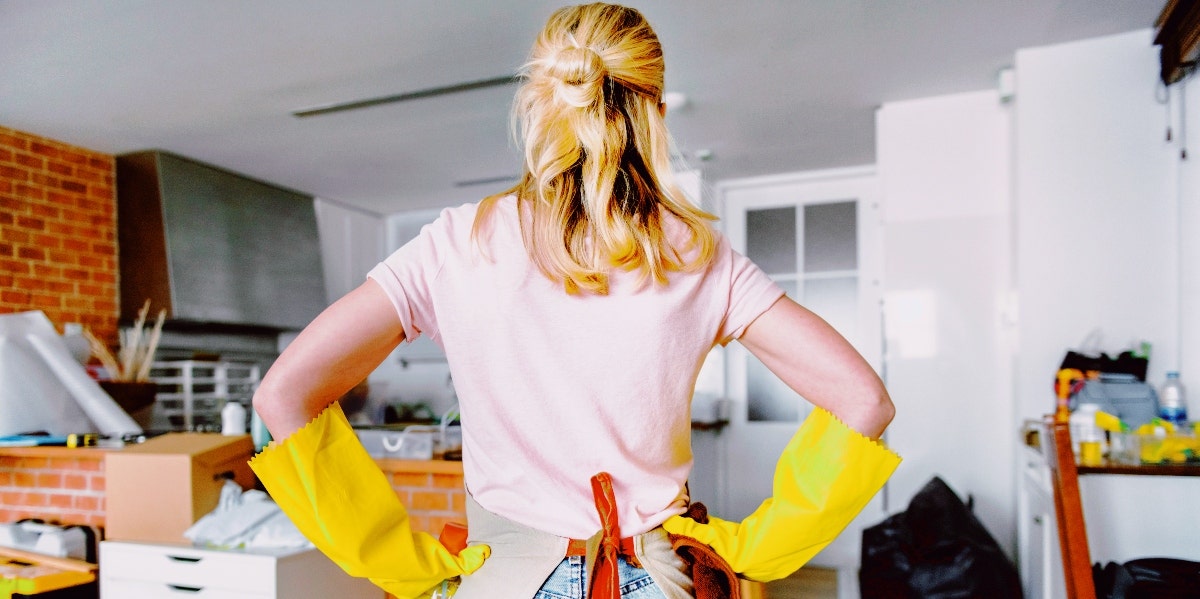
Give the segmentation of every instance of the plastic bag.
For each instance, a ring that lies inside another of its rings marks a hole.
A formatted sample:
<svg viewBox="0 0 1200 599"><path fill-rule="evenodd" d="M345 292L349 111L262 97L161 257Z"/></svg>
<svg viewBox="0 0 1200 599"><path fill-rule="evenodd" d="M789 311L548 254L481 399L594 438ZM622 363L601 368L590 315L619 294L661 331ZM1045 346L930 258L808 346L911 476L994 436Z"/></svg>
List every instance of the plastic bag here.
<svg viewBox="0 0 1200 599"><path fill-rule="evenodd" d="M1200 597L1200 562L1169 558L1142 558L1119 564L1110 562L1102 569L1098 563L1092 567L1097 599L1176 599Z"/></svg>
<svg viewBox="0 0 1200 599"><path fill-rule="evenodd" d="M1017 570L994 539L955 493L936 475L911 500L906 511L892 516L882 522L863 531L860 577L860 589L862 598L969 598L1019 599L1023 595Z"/></svg>

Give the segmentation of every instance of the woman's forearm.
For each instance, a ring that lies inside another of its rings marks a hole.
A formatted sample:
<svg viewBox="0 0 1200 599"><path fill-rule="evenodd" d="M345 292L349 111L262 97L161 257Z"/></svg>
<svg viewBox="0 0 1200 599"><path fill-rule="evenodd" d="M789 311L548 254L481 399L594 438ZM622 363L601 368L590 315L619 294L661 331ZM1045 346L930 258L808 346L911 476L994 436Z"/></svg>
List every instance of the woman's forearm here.
<svg viewBox="0 0 1200 599"><path fill-rule="evenodd" d="M895 408L880 378L853 346L825 321L785 296L778 301L749 326L739 341L787 385L813 404L829 411L848 426L869 437L876 438L882 434L895 415Z"/></svg>
<svg viewBox="0 0 1200 599"><path fill-rule="evenodd" d="M405 337L394 307L374 281L369 280L330 306L308 325L284 351L268 371L254 395L253 405L274 439L281 440L300 428L370 374Z"/></svg>

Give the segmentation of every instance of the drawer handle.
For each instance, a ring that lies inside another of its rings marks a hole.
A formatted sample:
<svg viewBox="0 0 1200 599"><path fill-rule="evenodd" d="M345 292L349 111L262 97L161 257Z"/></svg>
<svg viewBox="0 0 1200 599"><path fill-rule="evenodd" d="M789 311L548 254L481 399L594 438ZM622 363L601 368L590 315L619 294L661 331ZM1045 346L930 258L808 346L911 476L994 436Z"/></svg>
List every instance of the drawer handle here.
<svg viewBox="0 0 1200 599"><path fill-rule="evenodd" d="M203 587L196 587L179 585L171 584L166 585L174 592L197 593L203 591Z"/></svg>
<svg viewBox="0 0 1200 599"><path fill-rule="evenodd" d="M200 562L204 558L197 557L179 556L171 555L167 555L167 558L173 561L179 562L192 563L196 563Z"/></svg>

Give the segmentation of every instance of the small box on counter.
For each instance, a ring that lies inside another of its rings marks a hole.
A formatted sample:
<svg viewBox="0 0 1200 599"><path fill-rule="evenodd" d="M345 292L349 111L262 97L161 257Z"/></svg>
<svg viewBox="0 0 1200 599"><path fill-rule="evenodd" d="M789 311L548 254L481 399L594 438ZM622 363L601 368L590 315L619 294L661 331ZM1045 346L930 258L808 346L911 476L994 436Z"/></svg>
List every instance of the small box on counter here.
<svg viewBox="0 0 1200 599"><path fill-rule="evenodd" d="M178 432L162 435L108 454L105 459L106 499L105 538L111 540L188 543L183 533L201 517L215 509L225 480L232 477L244 490L254 487L254 476L248 465L254 449L250 435L225 436L213 433Z"/></svg>

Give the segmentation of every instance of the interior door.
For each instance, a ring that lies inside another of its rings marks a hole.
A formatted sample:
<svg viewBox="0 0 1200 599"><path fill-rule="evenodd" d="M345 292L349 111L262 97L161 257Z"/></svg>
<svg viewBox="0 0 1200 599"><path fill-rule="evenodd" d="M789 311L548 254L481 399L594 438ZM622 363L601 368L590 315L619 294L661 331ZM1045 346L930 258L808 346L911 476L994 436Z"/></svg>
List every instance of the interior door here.
<svg viewBox="0 0 1200 599"><path fill-rule="evenodd" d="M881 218L873 168L857 168L806 174L800 176L752 180L720 185L724 228L733 248L750 258L785 289L789 296L819 315L845 336L878 372L882 364L881 289ZM752 512L771 492L772 477L778 456L813 406L785 385L740 344L731 342L725 351L726 395L732 402L730 425L724 433L721 507L726 516L739 519ZM858 564L861 527L853 526L813 562L845 567ZM877 498L858 520L873 524L883 516L883 499Z"/></svg>

